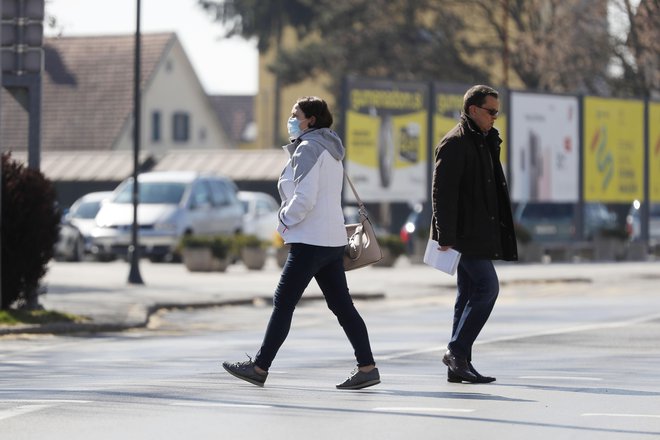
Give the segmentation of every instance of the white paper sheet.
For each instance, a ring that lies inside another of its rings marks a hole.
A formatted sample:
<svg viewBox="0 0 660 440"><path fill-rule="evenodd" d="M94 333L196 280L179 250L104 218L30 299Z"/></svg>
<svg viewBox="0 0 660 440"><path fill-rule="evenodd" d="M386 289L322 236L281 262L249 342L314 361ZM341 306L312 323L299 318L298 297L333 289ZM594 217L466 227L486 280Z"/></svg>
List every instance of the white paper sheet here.
<svg viewBox="0 0 660 440"><path fill-rule="evenodd" d="M426 264L448 274L453 275L456 273L457 267L461 257L461 253L453 249L445 251L438 250L439 246L438 242L430 239L427 244L423 260L425 264Z"/></svg>

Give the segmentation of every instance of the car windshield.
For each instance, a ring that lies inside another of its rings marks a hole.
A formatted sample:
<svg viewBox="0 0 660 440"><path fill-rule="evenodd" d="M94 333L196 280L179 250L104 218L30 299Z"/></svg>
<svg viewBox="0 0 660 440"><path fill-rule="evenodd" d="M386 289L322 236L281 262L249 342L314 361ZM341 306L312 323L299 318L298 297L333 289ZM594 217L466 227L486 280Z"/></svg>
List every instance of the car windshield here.
<svg viewBox="0 0 660 440"><path fill-rule="evenodd" d="M179 204L186 188L186 184L177 182L139 182L139 203L146 204ZM132 203L133 182L128 182L114 198L114 203Z"/></svg>
<svg viewBox="0 0 660 440"><path fill-rule="evenodd" d="M75 212L72 213L74 218L87 219L94 219L99 210L101 204L98 200L94 202L86 202L82 203L76 208Z"/></svg>

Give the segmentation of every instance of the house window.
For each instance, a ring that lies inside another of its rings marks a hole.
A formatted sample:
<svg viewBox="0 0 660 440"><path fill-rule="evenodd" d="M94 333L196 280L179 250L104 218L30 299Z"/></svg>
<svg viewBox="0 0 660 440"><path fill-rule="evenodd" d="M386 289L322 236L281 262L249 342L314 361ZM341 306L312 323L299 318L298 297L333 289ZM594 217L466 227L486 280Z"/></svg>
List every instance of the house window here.
<svg viewBox="0 0 660 440"><path fill-rule="evenodd" d="M153 111L151 119L152 119L152 132L151 136L152 142L159 142L161 139L161 115L160 111Z"/></svg>
<svg viewBox="0 0 660 440"><path fill-rule="evenodd" d="M189 135L190 117L188 113L184 112L178 112L173 114L173 132L172 136L174 141L185 142L189 140Z"/></svg>

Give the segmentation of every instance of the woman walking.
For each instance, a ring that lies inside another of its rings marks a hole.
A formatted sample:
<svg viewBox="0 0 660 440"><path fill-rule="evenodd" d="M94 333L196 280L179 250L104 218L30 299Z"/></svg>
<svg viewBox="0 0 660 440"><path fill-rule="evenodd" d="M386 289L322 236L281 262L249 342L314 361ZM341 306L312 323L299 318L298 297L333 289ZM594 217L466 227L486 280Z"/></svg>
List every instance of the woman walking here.
<svg viewBox="0 0 660 440"><path fill-rule="evenodd" d="M312 278L316 280L331 311L336 315L354 350L357 366L345 381L335 386L339 389L360 389L380 383L380 377L373 358L366 325L352 303L343 266L343 255L347 239L341 204L341 194L344 177L342 161L345 154L345 148L336 133L330 129L333 119L325 101L316 97L304 97L295 102L288 123L288 131L291 143L285 146L289 159L278 181L278 189L282 202L277 229L290 250L274 295L272 312L261 347L254 359L241 362L224 362L223 367L232 375L258 386L264 386L271 364L289 332L294 309Z"/></svg>

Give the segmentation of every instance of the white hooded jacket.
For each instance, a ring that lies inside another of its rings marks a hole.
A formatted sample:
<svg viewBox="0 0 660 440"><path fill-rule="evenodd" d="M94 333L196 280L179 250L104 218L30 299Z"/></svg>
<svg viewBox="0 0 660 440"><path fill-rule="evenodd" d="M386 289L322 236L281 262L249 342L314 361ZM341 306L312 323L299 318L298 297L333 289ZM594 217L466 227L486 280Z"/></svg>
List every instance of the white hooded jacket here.
<svg viewBox="0 0 660 440"><path fill-rule="evenodd" d="M345 154L345 149L338 135L328 128L308 130L296 141L283 147L290 157L278 181L278 189L282 202L279 214L279 224L277 230L287 244L300 243L320 246L337 247L347 245L347 238L341 203L341 196L344 177L342 160Z"/></svg>

